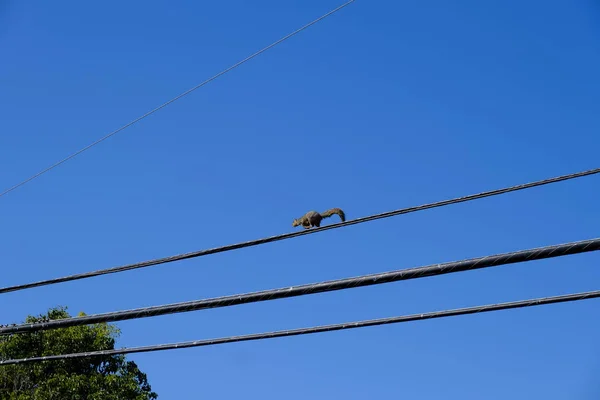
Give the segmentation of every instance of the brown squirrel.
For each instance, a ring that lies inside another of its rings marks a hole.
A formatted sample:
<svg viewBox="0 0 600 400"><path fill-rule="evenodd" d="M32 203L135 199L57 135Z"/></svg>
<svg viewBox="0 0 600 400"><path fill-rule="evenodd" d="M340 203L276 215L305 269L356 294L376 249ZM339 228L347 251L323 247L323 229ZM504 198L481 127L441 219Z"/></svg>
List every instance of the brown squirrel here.
<svg viewBox="0 0 600 400"><path fill-rule="evenodd" d="M342 222L346 221L345 220L345 213L339 208L333 208L326 211L319 213L315 211L309 211L303 216L293 221L292 226L296 227L300 225L306 229L313 227L320 227L320 224L323 218L327 218L335 214L339 215Z"/></svg>

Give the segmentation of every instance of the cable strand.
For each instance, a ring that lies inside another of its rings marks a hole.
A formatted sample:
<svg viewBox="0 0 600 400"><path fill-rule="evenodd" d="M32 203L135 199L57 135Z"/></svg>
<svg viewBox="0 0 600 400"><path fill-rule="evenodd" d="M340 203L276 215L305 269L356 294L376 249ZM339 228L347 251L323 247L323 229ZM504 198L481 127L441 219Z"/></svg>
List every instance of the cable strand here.
<svg viewBox="0 0 600 400"><path fill-rule="evenodd" d="M109 274L117 273L204 256L288 239L372 221L395 216L479 199L527 189L596 174L600 173L600 168L589 170L503 188L431 203L390 211L320 227L243 242L161 258L131 264L81 273L55 278L0 288L0 294L83 279Z"/></svg>
<svg viewBox="0 0 600 400"><path fill-rule="evenodd" d="M143 318L215 308L228 307L238 305L342 290L453 273L524 262L564 256L600 250L600 238L524 250L464 260L400 270L386 272L301 285L191 301L90 315L50 321L46 322L15 325L0 328L0 334L7 334L23 332L31 332L97 323L111 322Z"/></svg>
<svg viewBox="0 0 600 400"><path fill-rule="evenodd" d="M95 351L6 360L0 361L0 365L22 364L35 362L127 354L134 353L151 352L178 349L216 345L236 342L260 340L337 331L383 325L450 317L464 315L538 306L600 298L600 290L572 294L485 305L463 308L384 318L334 324L288 330L275 331L255 334L242 335L183 342L99 351Z"/></svg>
<svg viewBox="0 0 600 400"><path fill-rule="evenodd" d="M128 123L81 149L61 160L2 192L0 196L1 197L7 194L55 168L91 148L120 132L143 119L153 114L161 109L187 95L248 61L297 34L354 2L356 0L350 0L298 29L256 52L206 80L157 107Z"/></svg>

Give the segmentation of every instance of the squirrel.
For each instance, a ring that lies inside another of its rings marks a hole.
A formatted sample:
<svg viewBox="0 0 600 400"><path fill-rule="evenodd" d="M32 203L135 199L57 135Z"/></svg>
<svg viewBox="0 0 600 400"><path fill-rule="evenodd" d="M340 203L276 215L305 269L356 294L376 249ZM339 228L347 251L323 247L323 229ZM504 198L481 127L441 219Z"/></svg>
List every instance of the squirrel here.
<svg viewBox="0 0 600 400"><path fill-rule="evenodd" d="M312 227L320 227L320 224L323 218L328 218L335 214L339 215L342 222L346 221L345 214L340 208L333 208L328 210L321 213L314 211L309 211L303 216L293 221L292 226L295 227L301 225L303 228L308 229Z"/></svg>

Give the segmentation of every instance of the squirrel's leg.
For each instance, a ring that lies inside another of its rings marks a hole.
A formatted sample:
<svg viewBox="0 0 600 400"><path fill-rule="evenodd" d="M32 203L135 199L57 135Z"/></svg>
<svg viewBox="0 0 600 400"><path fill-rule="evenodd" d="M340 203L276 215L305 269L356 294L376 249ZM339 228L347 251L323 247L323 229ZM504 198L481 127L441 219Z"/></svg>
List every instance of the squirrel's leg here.
<svg viewBox="0 0 600 400"><path fill-rule="evenodd" d="M321 219L320 215L316 215L312 218L311 223L312 225L316 227L320 227L320 225L322 218Z"/></svg>
<svg viewBox="0 0 600 400"><path fill-rule="evenodd" d="M319 218L317 218L313 215L311 215L308 219L308 224L312 227L319 227Z"/></svg>

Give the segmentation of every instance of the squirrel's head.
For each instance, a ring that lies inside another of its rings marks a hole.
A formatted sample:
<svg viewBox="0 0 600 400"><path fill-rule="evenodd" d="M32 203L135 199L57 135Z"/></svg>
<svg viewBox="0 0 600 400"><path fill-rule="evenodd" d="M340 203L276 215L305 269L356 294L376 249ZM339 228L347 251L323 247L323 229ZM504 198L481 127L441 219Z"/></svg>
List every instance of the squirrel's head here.
<svg viewBox="0 0 600 400"><path fill-rule="evenodd" d="M296 226L300 225L300 223L299 219L294 219L292 225L294 227L298 227Z"/></svg>

